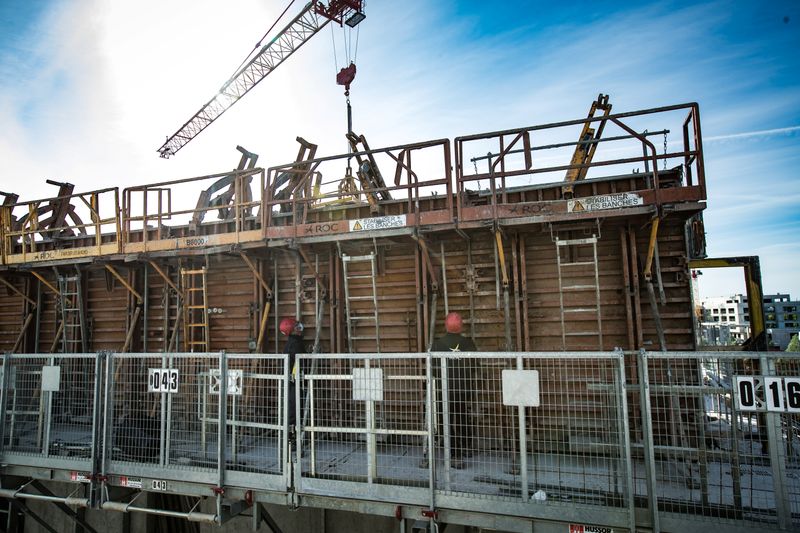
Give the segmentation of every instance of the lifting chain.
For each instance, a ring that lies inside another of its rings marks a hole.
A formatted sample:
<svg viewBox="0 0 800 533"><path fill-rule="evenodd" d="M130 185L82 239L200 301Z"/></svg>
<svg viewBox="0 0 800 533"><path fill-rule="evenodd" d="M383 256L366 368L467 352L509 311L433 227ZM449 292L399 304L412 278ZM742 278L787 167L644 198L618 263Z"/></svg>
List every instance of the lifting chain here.
<svg viewBox="0 0 800 533"><path fill-rule="evenodd" d="M666 157L667 153L667 131L665 130L663 134L663 151L665 158L664 156L663 163L663 170L666 171L667 169L667 161Z"/></svg>

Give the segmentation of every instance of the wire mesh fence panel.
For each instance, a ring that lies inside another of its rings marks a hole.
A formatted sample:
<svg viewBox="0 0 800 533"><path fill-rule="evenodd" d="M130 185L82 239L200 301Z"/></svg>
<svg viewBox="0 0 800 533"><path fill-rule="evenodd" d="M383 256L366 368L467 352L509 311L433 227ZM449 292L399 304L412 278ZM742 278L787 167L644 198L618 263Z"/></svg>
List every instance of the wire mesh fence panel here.
<svg viewBox="0 0 800 533"><path fill-rule="evenodd" d="M430 473L422 462L427 441L426 418L426 356L421 354L394 354L390 356L361 354L351 355L300 356L299 401L297 407L299 458L302 479L332 480L400 487L428 487Z"/></svg>
<svg viewBox="0 0 800 533"><path fill-rule="evenodd" d="M279 475L284 474L284 434L285 430L284 409L285 399L284 395L285 357L272 355L228 355L227 360L227 405L226 422L227 430L225 454L226 470ZM206 395L218 396L221 385L218 371L212 371ZM205 424L218 424L218 412L205 413Z"/></svg>
<svg viewBox="0 0 800 533"><path fill-rule="evenodd" d="M181 354L166 353L155 356L151 354L125 354L112 356L113 399L108 409L107 432L110 436L109 473L125 475L144 475L210 482L217 480L217 424L204 422L204 415L216 407L217 401L202 392L207 391L210 371L219 369L219 353L203 353ZM188 472L195 472L194 476L186 477Z"/></svg>
<svg viewBox="0 0 800 533"><path fill-rule="evenodd" d="M790 516L789 501L796 511L800 487L797 477L797 431L793 424L796 415L785 412L790 398L790 383L797 383L797 407L800 411L800 373L792 371L798 359L783 363L783 376L776 377L772 356L738 353L673 354L666 355L646 354L646 362L651 420L654 487L653 496L658 499L658 510L712 520L727 519L765 524L779 524ZM636 454L637 477L647 476L643 455ZM644 485L636 485L641 496L647 495Z"/></svg>
<svg viewBox="0 0 800 533"><path fill-rule="evenodd" d="M85 469L91 464L95 407L94 395L96 384L96 354L44 357L37 355L11 355L8 360L8 379L6 393L6 410L4 418L4 453L37 456L42 460L41 466L47 466L47 459L66 458L75 463L75 468Z"/></svg>
<svg viewBox="0 0 800 533"><path fill-rule="evenodd" d="M781 358L776 358L770 367L770 374L778 378L782 378L783 408L787 411L779 414L778 426L780 430L777 437L779 443L775 450L781 459L782 476L778 484L779 491L785 499L787 512L791 522L791 527L796 528L800 527L800 355L782 354ZM774 389L773 382L767 385L767 393L774 393Z"/></svg>
<svg viewBox="0 0 800 533"><path fill-rule="evenodd" d="M435 354L434 372L436 435L436 488L443 492L511 500L565 502L621 507L625 504L626 474L624 431L621 421L619 354L533 354Z"/></svg>

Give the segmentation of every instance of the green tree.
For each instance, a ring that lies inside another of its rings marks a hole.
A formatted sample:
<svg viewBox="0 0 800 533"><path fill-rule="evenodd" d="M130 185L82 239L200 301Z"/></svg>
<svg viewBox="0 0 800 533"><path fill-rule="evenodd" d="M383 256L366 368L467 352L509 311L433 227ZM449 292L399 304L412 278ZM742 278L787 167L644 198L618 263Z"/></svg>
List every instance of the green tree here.
<svg viewBox="0 0 800 533"><path fill-rule="evenodd" d="M790 341L787 347L786 351L789 352L800 352L800 339L798 338L798 334L795 334Z"/></svg>

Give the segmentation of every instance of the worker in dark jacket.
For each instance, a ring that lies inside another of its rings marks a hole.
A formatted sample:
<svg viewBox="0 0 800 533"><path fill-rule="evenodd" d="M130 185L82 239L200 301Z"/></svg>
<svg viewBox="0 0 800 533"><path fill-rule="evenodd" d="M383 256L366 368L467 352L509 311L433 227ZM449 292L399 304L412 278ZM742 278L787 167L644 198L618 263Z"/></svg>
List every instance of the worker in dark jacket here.
<svg viewBox="0 0 800 533"><path fill-rule="evenodd" d="M297 353L305 353L305 347L302 337L304 328L303 324L292 318L287 317L281 320L279 327L280 332L286 337L286 342L283 350L289 357L290 380L288 390L288 422L290 435L294 435L295 431L296 417L296 386L295 377L297 376L296 357Z"/></svg>
<svg viewBox="0 0 800 533"><path fill-rule="evenodd" d="M468 453L471 446L472 430L472 425L469 419L469 406L474 403L474 395L471 364L473 360L457 358L448 360L448 401L450 425L451 466L458 469L464 467L464 459ZM477 351L474 341L470 338L462 335L463 327L462 317L457 312L451 312L446 316L445 323L446 334L434 341L431 351L436 352L472 352Z"/></svg>

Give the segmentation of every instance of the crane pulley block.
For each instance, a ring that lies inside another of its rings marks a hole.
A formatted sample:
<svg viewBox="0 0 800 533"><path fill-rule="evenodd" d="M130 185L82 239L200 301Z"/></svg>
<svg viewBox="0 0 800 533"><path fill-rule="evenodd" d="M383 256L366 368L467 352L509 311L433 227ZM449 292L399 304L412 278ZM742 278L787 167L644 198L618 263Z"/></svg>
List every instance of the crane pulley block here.
<svg viewBox="0 0 800 533"><path fill-rule="evenodd" d="M349 95L350 85L353 82L356 75L356 67L355 63L350 63L350 65L341 69L336 77L336 81L338 85L343 85L345 88L345 95Z"/></svg>

